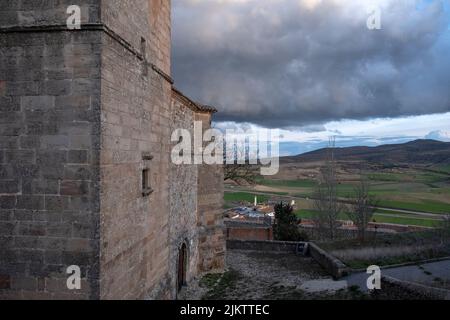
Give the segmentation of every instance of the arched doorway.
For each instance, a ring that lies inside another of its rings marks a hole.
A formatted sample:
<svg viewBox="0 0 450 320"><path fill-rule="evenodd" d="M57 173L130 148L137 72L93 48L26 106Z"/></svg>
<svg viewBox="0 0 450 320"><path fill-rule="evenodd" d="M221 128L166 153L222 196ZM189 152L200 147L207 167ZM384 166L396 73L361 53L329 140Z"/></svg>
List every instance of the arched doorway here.
<svg viewBox="0 0 450 320"><path fill-rule="evenodd" d="M187 247L185 243L183 243L179 250L178 257L178 281L177 287L179 292L185 284L186 285L187 262Z"/></svg>

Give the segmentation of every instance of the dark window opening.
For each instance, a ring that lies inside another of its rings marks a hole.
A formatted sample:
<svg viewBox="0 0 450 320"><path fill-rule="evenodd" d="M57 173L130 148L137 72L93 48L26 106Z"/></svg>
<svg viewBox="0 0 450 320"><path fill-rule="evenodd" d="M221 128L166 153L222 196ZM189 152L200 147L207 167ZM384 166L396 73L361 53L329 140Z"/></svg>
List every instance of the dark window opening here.
<svg viewBox="0 0 450 320"><path fill-rule="evenodd" d="M178 257L178 286L178 291L180 291L187 283L186 284L187 264L187 247L185 243L184 242L179 250Z"/></svg>
<svg viewBox="0 0 450 320"><path fill-rule="evenodd" d="M142 194L143 196L147 196L151 194L154 191L151 189L150 180L150 173L149 169L143 169L142 172Z"/></svg>

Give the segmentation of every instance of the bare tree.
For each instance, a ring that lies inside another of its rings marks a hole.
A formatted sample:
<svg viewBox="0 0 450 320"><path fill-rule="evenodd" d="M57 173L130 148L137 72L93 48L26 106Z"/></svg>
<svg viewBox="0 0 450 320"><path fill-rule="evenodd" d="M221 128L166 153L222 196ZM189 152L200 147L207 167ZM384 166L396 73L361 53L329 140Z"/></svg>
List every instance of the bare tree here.
<svg viewBox="0 0 450 320"><path fill-rule="evenodd" d="M446 214L442 216L442 221L441 221L437 230L441 239L441 244L444 244L449 243L450 239L450 214Z"/></svg>
<svg viewBox="0 0 450 320"><path fill-rule="evenodd" d="M337 166L334 157L334 139L330 139L330 145L328 149L328 156L324 167L320 171L320 177L314 195L314 209L317 211L316 224L322 236L332 239L336 238L336 232L339 225L338 221L339 215L344 211L344 205L339 202L337 192L338 179L337 178Z"/></svg>
<svg viewBox="0 0 450 320"><path fill-rule="evenodd" d="M224 181L232 181L240 185L245 184L256 184L257 170L256 166L253 166L247 163L245 164L224 164Z"/></svg>
<svg viewBox="0 0 450 320"><path fill-rule="evenodd" d="M235 143L232 149L228 150L224 146L224 181L233 181L239 185L248 184L252 185L256 183L256 179L258 174L259 165L251 164L250 157L247 145L239 145ZM232 163L230 163L229 159L233 159Z"/></svg>
<svg viewBox="0 0 450 320"><path fill-rule="evenodd" d="M369 191L369 183L362 176L358 185L354 187L353 193L353 197L350 199L348 207L348 216L353 222L357 228L358 232L358 236L360 240L365 241L368 225L372 219L378 205L378 201L374 197L370 196Z"/></svg>

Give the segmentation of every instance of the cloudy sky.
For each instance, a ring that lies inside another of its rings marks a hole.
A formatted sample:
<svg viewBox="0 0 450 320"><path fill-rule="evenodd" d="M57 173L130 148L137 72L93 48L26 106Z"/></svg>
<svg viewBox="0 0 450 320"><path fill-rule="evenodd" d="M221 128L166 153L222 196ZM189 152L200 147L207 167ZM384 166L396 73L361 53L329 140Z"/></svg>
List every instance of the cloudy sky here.
<svg viewBox="0 0 450 320"><path fill-rule="evenodd" d="M336 136L337 146L360 145L375 145L385 143L405 142L416 138L429 138L450 141L450 0L173 0L173 74L177 87L194 99L218 107L217 127L245 126L281 129L283 139L282 154L295 154L323 147L331 134ZM380 12L381 29L369 30L366 22L376 13L375 8Z"/></svg>

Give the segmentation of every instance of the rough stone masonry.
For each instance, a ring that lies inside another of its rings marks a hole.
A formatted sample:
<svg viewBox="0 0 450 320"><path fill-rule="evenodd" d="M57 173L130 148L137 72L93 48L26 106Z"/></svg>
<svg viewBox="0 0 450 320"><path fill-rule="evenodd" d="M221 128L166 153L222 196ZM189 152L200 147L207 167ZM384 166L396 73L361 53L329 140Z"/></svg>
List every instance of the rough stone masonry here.
<svg viewBox="0 0 450 320"><path fill-rule="evenodd" d="M194 120L202 120L207 129L215 110L195 103L174 88L171 78L170 0L103 1L97 0L1 0L0 5L0 299L111 299L176 298L180 279L187 283L202 272L223 268L225 246L221 210L223 195L223 173L221 167L204 165L179 167L170 163L171 133L176 127L191 128ZM74 4L81 7L81 30L67 30L67 7ZM67 289L67 266L76 265L81 269L81 290ZM181 247L186 256L180 259Z"/></svg>

